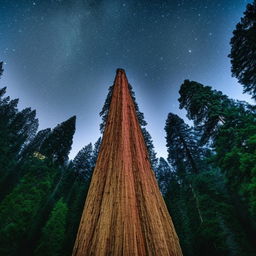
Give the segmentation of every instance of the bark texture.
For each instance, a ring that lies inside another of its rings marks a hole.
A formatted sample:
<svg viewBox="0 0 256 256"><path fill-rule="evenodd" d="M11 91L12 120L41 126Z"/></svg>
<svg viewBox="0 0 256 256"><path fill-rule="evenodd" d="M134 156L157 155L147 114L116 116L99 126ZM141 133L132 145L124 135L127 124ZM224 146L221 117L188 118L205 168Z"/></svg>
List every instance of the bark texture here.
<svg viewBox="0 0 256 256"><path fill-rule="evenodd" d="M123 256L142 256L146 255L155 256L181 256L182 254L177 236L170 216L157 184L156 178L151 168L146 147L140 126L137 119L134 103L130 95L128 87L128 82L124 70L118 69L116 75L111 103L106 125L100 150L90 186L80 224L73 252L73 256Z"/></svg>

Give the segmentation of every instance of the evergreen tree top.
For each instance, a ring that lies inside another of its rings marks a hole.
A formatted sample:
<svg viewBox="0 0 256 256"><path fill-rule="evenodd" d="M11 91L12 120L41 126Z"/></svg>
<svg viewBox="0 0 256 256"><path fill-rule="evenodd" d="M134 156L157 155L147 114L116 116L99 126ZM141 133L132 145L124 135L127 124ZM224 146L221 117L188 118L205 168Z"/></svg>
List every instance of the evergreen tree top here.
<svg viewBox="0 0 256 256"><path fill-rule="evenodd" d="M114 85L111 85L108 89L108 93L104 104L101 113L100 111L100 115L102 118L102 122L100 125L100 129L102 134L104 132L105 126L107 119L108 113L110 106L112 96L113 92ZM141 127L143 127L147 125L147 123L144 118L144 115L141 111L140 113L139 107L136 101L135 92L134 92L132 87L131 84L128 84L129 91L134 103L135 108L138 120ZM117 71L118 72L119 68Z"/></svg>
<svg viewBox="0 0 256 256"><path fill-rule="evenodd" d="M3 69L3 62L0 62L0 77L1 77L4 70Z"/></svg>
<svg viewBox="0 0 256 256"><path fill-rule="evenodd" d="M72 117L61 123L56 126L50 133L44 141L41 146L41 153L46 156L52 158L53 161L58 163L60 164L64 164L68 159L68 155L71 149L72 144L73 140L73 136L75 132L76 118L76 116L72 116Z"/></svg>
<svg viewBox="0 0 256 256"><path fill-rule="evenodd" d="M0 89L0 100L1 98L6 92L6 88L8 87L4 87Z"/></svg>
<svg viewBox="0 0 256 256"><path fill-rule="evenodd" d="M205 86L197 82L193 81L185 80L181 86L179 91L180 95L179 101L180 103L180 109L185 108L187 111L187 116L189 119L194 121L195 126L202 126L202 143L206 143L207 140L214 135L217 128L220 124L225 122L225 112L234 106L233 102L225 95L223 95L221 91L214 90L209 86Z"/></svg>
<svg viewBox="0 0 256 256"><path fill-rule="evenodd" d="M146 144L151 164L153 170L155 170L157 162L156 154L154 150L153 142L151 136L145 127L147 123L144 118L144 114L139 110L139 107L136 101L135 93L130 83L128 83L128 87L131 97L133 100L137 118L143 133L145 144ZM107 96L101 112L100 111L100 115L102 118L102 122L100 125L100 129L103 134L105 127L110 106L113 92L114 85L113 85L109 87ZM124 70L122 69L117 69L117 73L121 71L124 72Z"/></svg>
<svg viewBox="0 0 256 256"><path fill-rule="evenodd" d="M172 165L174 167L178 170L187 170L188 173L199 173L198 163L200 162L200 157L202 153L202 149L198 146L196 133L195 133L194 129L185 123L184 120L177 115L169 112L166 122L165 130L166 132L166 137L168 153L168 160Z"/></svg>
<svg viewBox="0 0 256 256"><path fill-rule="evenodd" d="M244 92L247 92L252 95L252 98L256 99L256 67L255 63L256 55L256 1L252 2L254 3L248 4L243 16L233 32L233 36L230 41L231 49L229 56L231 60L231 67L232 75L236 77L241 84L242 84L244 88Z"/></svg>

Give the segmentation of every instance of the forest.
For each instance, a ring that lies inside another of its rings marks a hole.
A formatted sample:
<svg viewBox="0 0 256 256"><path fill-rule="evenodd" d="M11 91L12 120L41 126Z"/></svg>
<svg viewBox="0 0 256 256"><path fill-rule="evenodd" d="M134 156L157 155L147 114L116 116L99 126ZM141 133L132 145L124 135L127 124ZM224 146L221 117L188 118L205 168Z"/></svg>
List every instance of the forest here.
<svg viewBox="0 0 256 256"><path fill-rule="evenodd" d="M184 256L222 256L230 255L245 256L256 255L256 105L233 99L207 85L185 79L180 87L178 100L180 109L184 109L193 125L189 125L175 113L170 112L166 120L165 129L168 158L157 158L152 139L146 128L147 123L136 101L135 94L130 84L129 90L135 103L137 115L147 147L152 169L155 173L159 187L168 208L178 235ZM36 111L29 108L20 110L17 105L20 99L11 99L7 94L7 88L0 86L0 138L0 255L5 256L31 255L46 256L71 255L87 193L101 144L101 138L83 147L73 159L68 159L76 127L76 116L73 116L54 127L38 131L39 121L36 116ZM237 78L246 93L250 94L254 103L256 99L256 1L252 4L248 4L243 16L234 31L230 42L231 50L229 57L231 61L232 75ZM113 86L111 85L100 115L103 119L100 128L103 134L111 99ZM4 75L4 66L2 61L0 67L0 76Z"/></svg>

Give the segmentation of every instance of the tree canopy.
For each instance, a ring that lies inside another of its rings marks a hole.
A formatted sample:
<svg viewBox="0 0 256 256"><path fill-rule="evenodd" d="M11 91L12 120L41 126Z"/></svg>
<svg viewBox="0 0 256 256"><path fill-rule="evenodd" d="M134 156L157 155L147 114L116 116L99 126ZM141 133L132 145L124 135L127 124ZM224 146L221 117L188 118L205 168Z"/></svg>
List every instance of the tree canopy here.
<svg viewBox="0 0 256 256"><path fill-rule="evenodd" d="M256 99L256 1L254 0L252 4L248 4L243 16L233 32L233 36L230 41L231 47L231 51L229 55L231 62L232 67L231 69L232 73L244 87L244 92L247 92L252 95L253 98Z"/></svg>

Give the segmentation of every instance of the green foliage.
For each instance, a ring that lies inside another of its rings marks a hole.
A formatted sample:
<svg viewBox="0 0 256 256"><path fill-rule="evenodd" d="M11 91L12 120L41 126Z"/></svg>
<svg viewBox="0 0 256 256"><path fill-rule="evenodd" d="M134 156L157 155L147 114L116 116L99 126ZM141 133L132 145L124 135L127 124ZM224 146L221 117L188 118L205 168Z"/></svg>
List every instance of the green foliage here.
<svg viewBox="0 0 256 256"><path fill-rule="evenodd" d="M24 146L22 152L21 150L20 158L25 160L28 157L33 155L34 153L39 152L40 152L42 145L45 140L49 135L51 131L51 129L49 128L42 130L38 132L34 138L28 144Z"/></svg>
<svg viewBox="0 0 256 256"><path fill-rule="evenodd" d="M226 117L225 112L228 111L231 106L231 102L228 100L227 96L223 95L220 91L212 90L211 86L203 86L203 85L193 81L185 80L181 87L179 91L180 95L179 101L180 103L180 108L185 108L187 111L187 117L193 120L195 125L202 131L201 143L206 143L210 138L214 138L218 129L219 125L224 123Z"/></svg>
<svg viewBox="0 0 256 256"><path fill-rule="evenodd" d="M164 158L160 157L156 168L156 176L160 190L161 191L163 196L166 195L170 181L171 181L173 175L172 174L171 168Z"/></svg>
<svg viewBox="0 0 256 256"><path fill-rule="evenodd" d="M163 158L157 160L151 136L145 128L146 124L143 113L140 112L131 85L129 89L135 105L137 115L148 151L152 167L156 173L160 189L171 215L182 246L184 256L224 256L229 255L250 256L255 255L256 207L256 108L248 103L233 100L208 86L185 80L180 90L180 107L186 109L188 118L194 121L194 127L190 127L177 115L169 113L165 126L168 154L168 162ZM101 137L92 147L91 143L80 150L72 162L67 160L71 148L76 118L72 117L52 129L48 128L37 133L38 122L35 111L28 108L20 111L17 107L18 99L13 100L5 96L6 88L1 88L0 94L0 256L71 255L86 197L101 144ZM101 113L102 119L101 130L104 131L112 95L112 85ZM246 18L241 23L254 19L251 6ZM3 71L2 62L0 62L0 77Z"/></svg>
<svg viewBox="0 0 256 256"><path fill-rule="evenodd" d="M73 136L75 132L76 116L74 116L59 124L58 124L44 140L40 148L40 153L50 158L55 162L61 164L62 164L66 163L68 159L68 155L71 149L72 144Z"/></svg>
<svg viewBox="0 0 256 256"><path fill-rule="evenodd" d="M111 101L113 90L113 85L109 87L107 96L101 112L100 111L100 115L102 118L102 123L100 125L100 129L101 133L103 133L105 128L108 115Z"/></svg>
<svg viewBox="0 0 256 256"><path fill-rule="evenodd" d="M232 190L237 192L248 205L252 216L256 216L256 210L255 206L256 198L256 163L256 144L255 135L253 135L245 141L243 146L241 147L234 146L230 151L225 154L222 159L218 154L218 160L219 164L225 173L227 177L230 186ZM222 141L218 141L217 152L221 151L219 146L223 146ZM256 126L255 131L256 133Z"/></svg>
<svg viewBox="0 0 256 256"><path fill-rule="evenodd" d="M247 204L252 215L255 216L255 168L256 164L254 138L256 131L256 116L252 106L246 103L233 100L208 86L204 86L195 82L186 81L181 87L179 100L181 108L185 108L188 112L188 117L193 120L197 129L202 129L204 132L201 139L205 143L209 143L211 138L212 145L216 153L215 162L226 176L229 187L232 191L238 193L243 201Z"/></svg>
<svg viewBox="0 0 256 256"><path fill-rule="evenodd" d="M19 175L19 166L17 166L17 161L19 158L19 154L24 146L33 138L36 132L38 125L38 120L35 115L37 115L35 111L28 108L19 111L17 107L18 99L12 100L8 97L4 97L6 92L6 88L0 89L0 187L2 188L0 191L0 201L11 190L13 185L17 183Z"/></svg>
<svg viewBox="0 0 256 256"><path fill-rule="evenodd" d="M93 148L91 143L89 144L80 150L76 156L73 161L73 167L76 171L77 172L84 177L84 178L89 180L92 174L93 162L92 163L93 154L92 156L93 150Z"/></svg>
<svg viewBox="0 0 256 256"><path fill-rule="evenodd" d="M148 154L152 169L155 170L156 168L157 163L156 152L154 151L154 147L152 138L148 131L147 131L145 127L143 127L142 130L142 135L143 133L145 143L147 148Z"/></svg>
<svg viewBox="0 0 256 256"><path fill-rule="evenodd" d="M128 84L128 89L129 87L130 94L133 100L135 107L135 109L139 123L141 127L143 127L147 125L147 123L144 118L144 115L141 111L140 113L139 107L136 100L135 92L134 92L132 87L131 84Z"/></svg>
<svg viewBox="0 0 256 256"><path fill-rule="evenodd" d="M26 163L23 168L26 169L26 173L19 183L8 196L6 196L0 205L0 217L1 221L0 226L0 255L17 255L19 248L24 241L31 226L31 222L38 212L47 198L47 196L53 184L55 173L52 167L40 160L34 159Z"/></svg>
<svg viewBox="0 0 256 256"><path fill-rule="evenodd" d="M165 129L167 134L168 159L174 168L174 172L170 173L165 185L168 189L164 196L168 206L170 205L170 210L178 235L181 239L181 244L184 255L253 255L253 251L247 240L246 232L242 231L242 227L237 218L231 198L227 189L225 176L209 162L208 157L212 158L210 152L199 145L198 136L195 135L195 131L185 124L183 120L176 115L170 113L168 116ZM248 159L244 162L248 163Z"/></svg>
<svg viewBox="0 0 256 256"><path fill-rule="evenodd" d="M230 41L231 47L231 51L229 55L231 59L232 69L232 75L236 77L241 84L242 84L244 88L244 92L250 93L255 100L256 98L256 68L254 60L256 59L256 1L254 0L254 3L248 4L243 16L233 32L233 36Z"/></svg>
<svg viewBox="0 0 256 256"><path fill-rule="evenodd" d="M42 230L42 235L34 254L36 256L54 256L63 255L62 248L63 248L63 244L65 237L66 226L67 216L68 209L66 204L63 200L62 197L56 204L52 211L48 221Z"/></svg>
<svg viewBox="0 0 256 256"><path fill-rule="evenodd" d="M177 172L183 172L183 176L185 174L184 171L187 173L197 173L199 168L198 164L200 159L200 155L202 154L202 150L197 144L195 140L195 135L191 128L186 124L184 122L181 118L174 114L170 113L169 112L165 127L167 144L168 156L168 160L172 165L172 166L176 168Z"/></svg>
<svg viewBox="0 0 256 256"><path fill-rule="evenodd" d="M147 123L144 118L144 115L141 111L140 113L139 107L136 100L135 93L133 90L132 86L129 84L128 85L129 91L134 103L136 113L139 123L141 127L148 153L148 155L151 165L152 169L155 170L157 163L156 153L155 152L153 142L150 134L145 127L147 124Z"/></svg>
<svg viewBox="0 0 256 256"><path fill-rule="evenodd" d="M99 153L100 147L102 140L100 136L96 142L95 142L93 151L92 152L92 157L91 162L92 160L91 166L94 168L96 164L97 158Z"/></svg>
<svg viewBox="0 0 256 256"><path fill-rule="evenodd" d="M84 205L87 193L89 188L90 182L90 180L85 179L81 176L76 176L76 178L70 190L67 198L65 199L67 200L69 209L67 219L67 230L65 238L64 247L64 251L65 251L64 255L68 256L72 254L72 251L79 225Z"/></svg>

